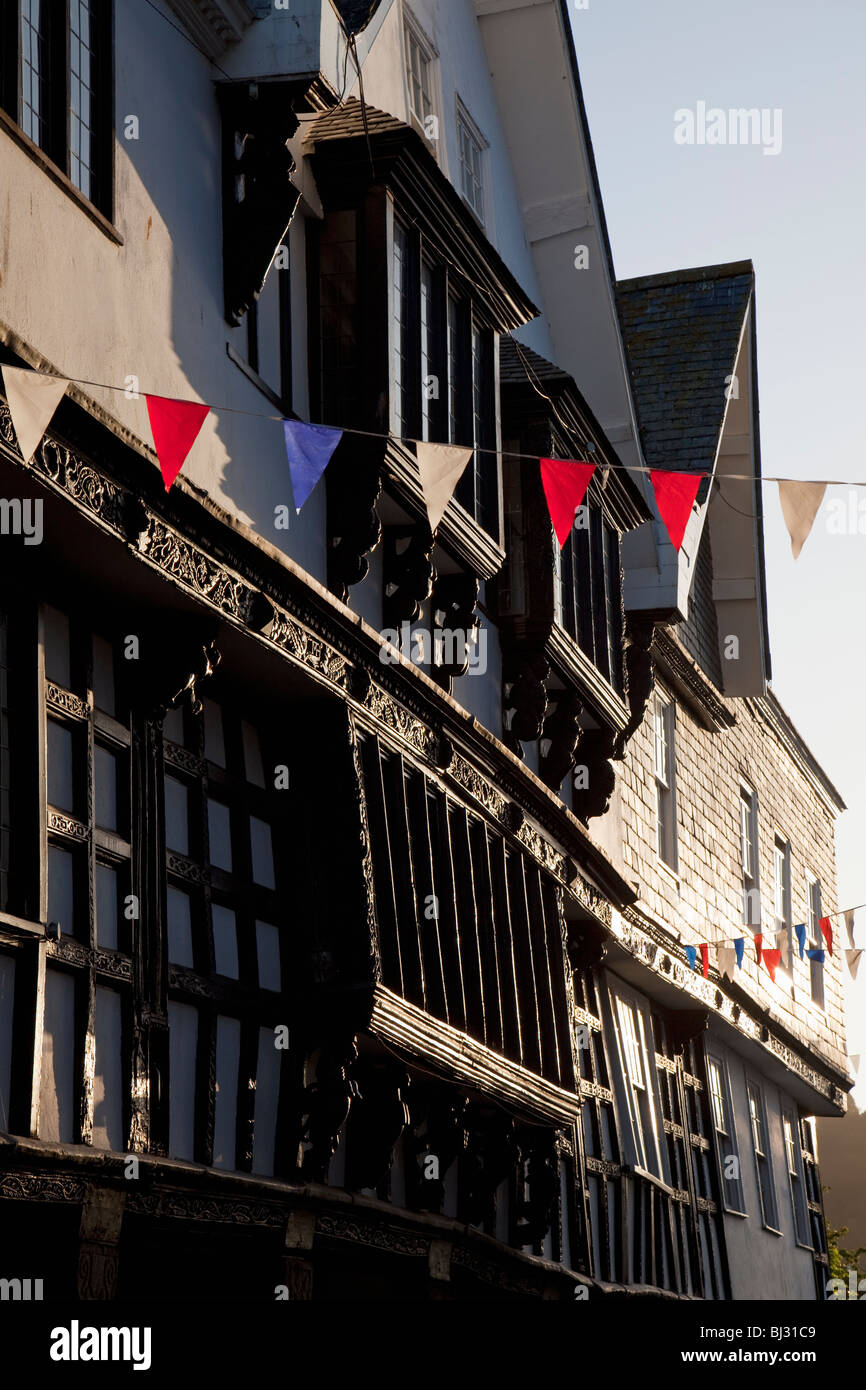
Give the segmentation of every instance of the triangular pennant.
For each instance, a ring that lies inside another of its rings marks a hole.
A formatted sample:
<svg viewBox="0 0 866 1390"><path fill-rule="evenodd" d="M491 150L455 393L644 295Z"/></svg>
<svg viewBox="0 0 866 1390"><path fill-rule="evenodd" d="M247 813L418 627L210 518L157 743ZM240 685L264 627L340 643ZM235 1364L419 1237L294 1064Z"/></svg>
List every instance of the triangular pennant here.
<svg viewBox="0 0 866 1390"><path fill-rule="evenodd" d="M720 945L717 949L717 955L720 974L729 978L732 978L735 966L736 956L734 948L727 945Z"/></svg>
<svg viewBox="0 0 866 1390"><path fill-rule="evenodd" d="M542 482L550 516L560 547L564 544L574 524L577 509L582 503L596 464L578 461L541 458L539 462Z"/></svg>
<svg viewBox="0 0 866 1390"><path fill-rule="evenodd" d="M852 947L855 945L854 935L855 913L855 909L845 910L844 917L845 923L850 943Z"/></svg>
<svg viewBox="0 0 866 1390"><path fill-rule="evenodd" d="M41 373L28 368L22 369L4 365L2 371L5 392L19 448L24 462L28 463L38 447L68 385L67 379Z"/></svg>
<svg viewBox="0 0 866 1390"><path fill-rule="evenodd" d="M803 960L806 937L806 924L795 924L794 929L799 947L799 955L801 960Z"/></svg>
<svg viewBox="0 0 866 1390"><path fill-rule="evenodd" d="M666 527L671 543L677 551L680 549L695 499L703 477L702 473L675 471L651 470L650 475L659 513Z"/></svg>
<svg viewBox="0 0 866 1390"><path fill-rule="evenodd" d="M780 480L778 484L781 509L790 536L793 556L797 558L810 532L827 487L827 483Z"/></svg>
<svg viewBox="0 0 866 1390"><path fill-rule="evenodd" d="M861 1057L861 1054L851 1054L848 1059L851 1064L854 1071L855 1075L859 1073L859 1069Z"/></svg>
<svg viewBox="0 0 866 1390"><path fill-rule="evenodd" d="M744 956L745 940L744 938L739 938L734 940L734 945L737 967L742 969Z"/></svg>
<svg viewBox="0 0 866 1390"><path fill-rule="evenodd" d="M754 934L754 941L756 953L756 958L758 966L760 966L762 957L762 946L763 938L762 934Z"/></svg>
<svg viewBox="0 0 866 1390"><path fill-rule="evenodd" d="M697 955L697 948L693 946L686 946L685 950L690 969L694 969L696 965Z"/></svg>
<svg viewBox="0 0 866 1390"><path fill-rule="evenodd" d="M170 489L181 469L209 411L207 404L152 395L145 395L155 450L159 461L166 492Z"/></svg>
<svg viewBox="0 0 866 1390"><path fill-rule="evenodd" d="M763 952L763 961L767 968L773 982L775 982L775 972L780 963L781 953L779 949L765 949Z"/></svg>
<svg viewBox="0 0 866 1390"><path fill-rule="evenodd" d="M806 950L807 958L823 965L825 961L825 953L823 949L815 948L810 948Z"/></svg>
<svg viewBox="0 0 866 1390"><path fill-rule="evenodd" d="M702 973L705 978L708 978L709 958L709 947L708 943L702 943L699 948L701 956L702 966Z"/></svg>
<svg viewBox="0 0 866 1390"><path fill-rule="evenodd" d="M832 956L833 934L832 923L829 917L821 917L818 924L827 946L828 954Z"/></svg>
<svg viewBox="0 0 866 1390"><path fill-rule="evenodd" d="M283 424L287 456L296 511L298 514L322 475L343 435L342 429L308 424L302 421L284 420Z"/></svg>
<svg viewBox="0 0 866 1390"><path fill-rule="evenodd" d="M472 455L472 449L418 441L416 445L416 456L424 499L431 531L435 532L450 501L458 482Z"/></svg>
<svg viewBox="0 0 866 1390"><path fill-rule="evenodd" d="M863 954L863 948L858 949L848 949L845 951L846 961L852 979L856 979L860 961Z"/></svg>

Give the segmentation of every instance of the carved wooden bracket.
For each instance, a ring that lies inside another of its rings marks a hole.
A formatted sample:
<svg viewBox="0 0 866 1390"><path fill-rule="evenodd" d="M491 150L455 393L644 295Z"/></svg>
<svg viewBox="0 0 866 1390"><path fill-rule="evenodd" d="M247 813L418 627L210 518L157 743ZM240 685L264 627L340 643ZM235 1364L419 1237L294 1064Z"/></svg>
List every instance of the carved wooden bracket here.
<svg viewBox="0 0 866 1390"><path fill-rule="evenodd" d="M376 509L376 503L381 491L381 466L383 447L379 441L364 440L344 438L333 455L327 471L328 581L330 589L345 602L348 598L350 586L360 583L369 571L368 554L380 543L382 528Z"/></svg>
<svg viewBox="0 0 866 1390"><path fill-rule="evenodd" d="M432 592L434 575L432 556L433 541L429 526L411 527L390 526L386 528L383 559L384 573L383 628L399 628L403 622L413 622L418 619L422 605Z"/></svg>
<svg viewBox="0 0 866 1390"><path fill-rule="evenodd" d="M709 1014L707 1010L701 1009L692 1010L672 1011L665 1016L674 1049L677 1053L682 1053L686 1044L692 1041L708 1028Z"/></svg>
<svg viewBox="0 0 866 1390"><path fill-rule="evenodd" d="M621 760L628 742L642 723L654 684L654 666L650 651L656 626L651 620L628 613L626 622L628 638L624 658L627 698L630 713L628 723L617 738L613 756L614 760Z"/></svg>
<svg viewBox="0 0 866 1390"><path fill-rule="evenodd" d="M365 1057L352 1068L352 1076L358 1088L350 1125L350 1140L347 1153L347 1185L350 1189L375 1188L387 1174L393 1161L394 1149L410 1120L410 1112L405 1097L410 1082L405 1069L391 1061Z"/></svg>
<svg viewBox="0 0 866 1390"><path fill-rule="evenodd" d="M584 707L575 689L566 689L554 696L555 702L552 712L547 715L543 727L542 738L549 740L548 750L540 759L539 769L542 780L553 790L558 791L563 779L574 765L576 749L580 735L579 715Z"/></svg>
<svg viewBox="0 0 866 1390"><path fill-rule="evenodd" d="M523 758L522 743L536 740L540 735L547 707L548 697L544 683L549 671L549 663L541 651L522 656L516 655L512 669L503 686L503 708L506 714L513 710L509 728L503 730L503 741L518 757Z"/></svg>
<svg viewBox="0 0 866 1390"><path fill-rule="evenodd" d="M568 926L568 956L572 969L576 971L585 971L598 968L604 960L607 952L607 934L598 924L588 921L571 921Z"/></svg>
<svg viewBox="0 0 866 1390"><path fill-rule="evenodd" d="M296 167L286 144L298 128L298 120L292 108L290 93L285 83L253 83L247 81L220 83L217 88L223 121L223 238L225 317L230 324L237 325L261 292L268 270L289 226L300 196L290 181Z"/></svg>
<svg viewBox="0 0 866 1390"><path fill-rule="evenodd" d="M440 676L448 680L465 675L470 665L471 647L476 638L479 626L476 607L479 591L479 581L474 573L465 572L438 576L433 590L434 660L433 676ZM438 645L435 637L436 629L440 634Z"/></svg>
<svg viewBox="0 0 866 1390"><path fill-rule="evenodd" d="M616 733L607 729L584 730L577 746L576 761L579 770L586 769L585 775L575 782L573 794L573 811L584 822L607 811L616 783L616 775L610 760L613 756L616 742ZM586 786L581 785L585 779Z"/></svg>
<svg viewBox="0 0 866 1390"><path fill-rule="evenodd" d="M337 1035L322 1046L316 1069L316 1080L305 1090L305 1106L307 1118L305 1134L311 1146L303 1158L303 1176L314 1181L325 1181L331 1158L336 1149L341 1131L359 1091L357 1083L350 1078L350 1069L358 1054L353 1035Z"/></svg>

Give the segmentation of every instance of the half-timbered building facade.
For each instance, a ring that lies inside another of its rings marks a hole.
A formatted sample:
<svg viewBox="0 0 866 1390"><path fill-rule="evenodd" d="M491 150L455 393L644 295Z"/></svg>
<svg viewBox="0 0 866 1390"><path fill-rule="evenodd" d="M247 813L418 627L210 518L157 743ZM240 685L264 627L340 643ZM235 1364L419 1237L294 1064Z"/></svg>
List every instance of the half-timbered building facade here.
<svg viewBox="0 0 866 1390"><path fill-rule="evenodd" d="M697 1298L821 1296L826 1246L810 1116L841 1114L848 1085L837 960L815 979L792 953L789 978L689 972L684 947L818 917L834 901L833 818L843 804L768 688L750 266L615 285L565 5L426 0L277 7L245 0L71 0L49 8L1 0L0 185L12 191L0 241L0 366L28 367L72 380L43 441L26 462L0 396L0 1276L43 1279L46 1298L378 1299L594 1298L640 1290ZM152 447L143 392L213 405L179 480L165 491ZM663 451L668 466L708 468L681 555L668 546L644 472ZM295 512L280 417L345 429L322 482ZM538 456L594 460L582 523L559 548L544 504ZM434 537L427 522L413 440L463 445L474 453ZM718 348L709 388L677 353L681 320L703 323ZM550 102L526 99L532 78L549 78ZM723 643L734 633L741 656L728 672ZM13 522L38 515L39 543Z"/></svg>

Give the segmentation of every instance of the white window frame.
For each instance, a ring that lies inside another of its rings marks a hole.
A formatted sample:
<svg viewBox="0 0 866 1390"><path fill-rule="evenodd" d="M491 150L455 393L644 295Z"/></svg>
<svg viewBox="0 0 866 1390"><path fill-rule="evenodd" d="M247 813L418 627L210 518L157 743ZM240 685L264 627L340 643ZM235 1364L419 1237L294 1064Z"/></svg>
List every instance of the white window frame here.
<svg viewBox="0 0 866 1390"><path fill-rule="evenodd" d="M478 221L483 227L489 220L489 207L487 169L489 144L472 118L463 102L458 97L456 104L456 121L455 125L457 160L458 189L464 201ZM464 185L464 170L467 166L463 156L463 132L467 136L470 144L476 146L478 158L477 178L474 170L470 170L473 182L477 183L480 209L467 194Z"/></svg>
<svg viewBox="0 0 866 1390"><path fill-rule="evenodd" d="M403 4L403 73L409 122L422 136L438 160L442 137L440 114L441 108L438 75L438 51L410 9ZM430 109L426 114L434 118L434 138L430 138L425 122L425 113L416 112L413 95L414 89L411 77L413 48L417 51L425 67L428 81L426 93L422 88L422 95L429 101Z"/></svg>
<svg viewBox="0 0 866 1390"><path fill-rule="evenodd" d="M757 1186L763 1227L774 1234L781 1234L778 1224L778 1205L773 1168L771 1143L767 1122L766 1106L763 1088L754 1078L746 1076L746 1095ZM768 1213L761 1173L761 1162L766 1165L770 1211ZM753 1114L753 1097L757 1114ZM756 1119L760 1125L760 1137L756 1123Z"/></svg>
<svg viewBox="0 0 866 1390"><path fill-rule="evenodd" d="M743 1191L741 1162L729 1074L726 1061L722 1055L708 1050L705 1054L708 1088L716 1149L721 1192L725 1210L737 1215L746 1215L746 1209ZM724 1171L726 1160L732 1157L737 1159L738 1177L726 1179ZM718 1077L720 1090L718 1098L721 1102L723 1113L720 1118L717 1114L715 1089L713 1085L713 1067Z"/></svg>
<svg viewBox="0 0 866 1390"><path fill-rule="evenodd" d="M656 853L660 862L673 874L678 874L677 804L676 789L676 703L665 693L656 689L653 699L653 770L656 799Z"/></svg>
<svg viewBox="0 0 866 1390"><path fill-rule="evenodd" d="M658 1092L654 1042L648 1003L618 980L611 980L607 995L620 1064L617 1077L620 1105L625 1104L622 1115L624 1136L633 1166L645 1173L668 1183L665 1145L660 1142L661 1108Z"/></svg>
<svg viewBox="0 0 866 1390"><path fill-rule="evenodd" d="M782 1131L796 1245L812 1250L810 1215L807 1202L806 1184L802 1154L799 1117L795 1103L784 1099L781 1106ZM790 1143L786 1128L790 1129ZM791 1164L793 1150L793 1169ZM805 1237L801 1234L805 1228Z"/></svg>
<svg viewBox="0 0 866 1390"><path fill-rule="evenodd" d="M744 780L739 787L739 821L742 898L741 916L742 924L750 927L753 931L760 926L761 918L760 883L760 849L757 793ZM752 903L757 904L757 914L750 910Z"/></svg>
<svg viewBox="0 0 866 1390"><path fill-rule="evenodd" d="M783 952L780 967L793 977L792 906L791 850L791 842L780 832L775 829L773 843L774 924L776 934L784 932L788 950ZM778 874L781 861L781 880Z"/></svg>
<svg viewBox="0 0 866 1390"><path fill-rule="evenodd" d="M818 922L823 914L823 894L821 878L806 868L806 897L807 907L806 922L807 932L805 949L821 949L826 951L826 945ZM825 966L806 957L804 962L808 968L809 976L806 998L810 1006L822 1013L826 1013ZM817 909L816 911L812 892L817 889ZM818 997L816 997L816 980L819 984Z"/></svg>

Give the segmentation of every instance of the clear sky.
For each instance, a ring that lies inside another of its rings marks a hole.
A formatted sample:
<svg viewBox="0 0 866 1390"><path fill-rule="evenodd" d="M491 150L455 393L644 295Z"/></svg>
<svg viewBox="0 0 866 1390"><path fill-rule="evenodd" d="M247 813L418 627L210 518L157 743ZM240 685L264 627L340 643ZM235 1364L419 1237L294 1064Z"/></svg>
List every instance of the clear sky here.
<svg viewBox="0 0 866 1390"><path fill-rule="evenodd" d="M588 0L588 9L573 8L573 31L618 278L750 258L755 266L762 468L767 475L866 482L862 413L866 392L866 4L861 0L726 0ZM774 483L763 487L773 689L848 804L837 832L839 887L839 908L866 901L866 489L831 488L800 558L794 563ZM781 149L766 155L760 145L680 144L674 140L675 112L701 103L708 108L764 108L781 111ZM849 1052L864 1054L854 1100L866 1109L866 957L856 985L849 984ZM855 522L842 534L834 534L831 500L841 499ZM857 943L866 947L865 908L858 914Z"/></svg>

